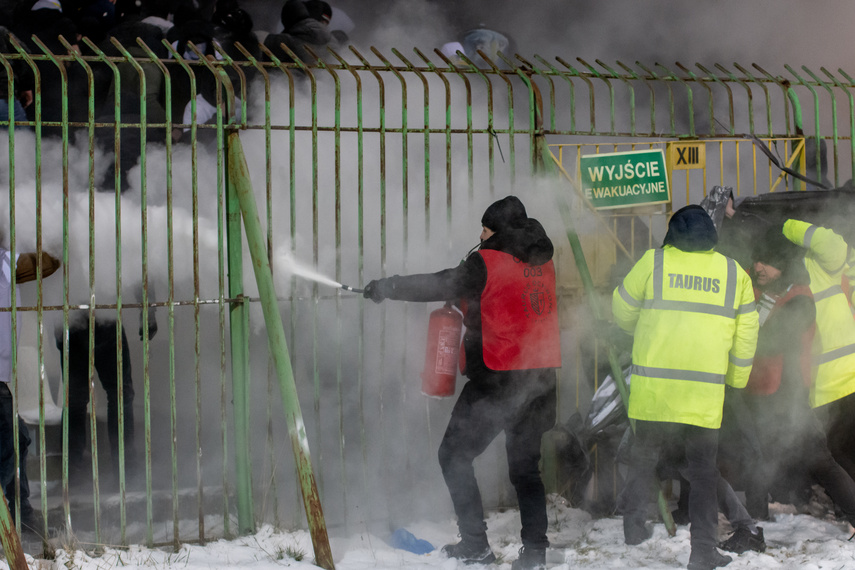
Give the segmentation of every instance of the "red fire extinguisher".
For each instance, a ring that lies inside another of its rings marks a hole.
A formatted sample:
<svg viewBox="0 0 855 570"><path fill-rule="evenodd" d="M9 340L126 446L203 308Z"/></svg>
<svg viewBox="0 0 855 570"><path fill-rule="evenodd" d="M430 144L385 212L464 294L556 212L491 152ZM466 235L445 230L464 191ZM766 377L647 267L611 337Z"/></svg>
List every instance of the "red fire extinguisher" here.
<svg viewBox="0 0 855 570"><path fill-rule="evenodd" d="M422 381L421 393L433 397L447 397L454 396L459 354L459 349L463 319L460 313L452 308L450 303L430 313L424 370L421 375Z"/></svg>

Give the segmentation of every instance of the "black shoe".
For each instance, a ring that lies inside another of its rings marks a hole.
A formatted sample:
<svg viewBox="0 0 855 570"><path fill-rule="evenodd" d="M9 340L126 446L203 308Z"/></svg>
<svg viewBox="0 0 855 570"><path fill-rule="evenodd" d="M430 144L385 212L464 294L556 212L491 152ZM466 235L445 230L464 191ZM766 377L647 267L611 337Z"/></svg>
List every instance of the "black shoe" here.
<svg viewBox="0 0 855 570"><path fill-rule="evenodd" d="M720 553L715 547L710 549L699 552L693 550L690 556L689 562L687 566L688 570L711 570L728 565L732 561L731 557Z"/></svg>
<svg viewBox="0 0 855 570"><path fill-rule="evenodd" d="M630 523L624 518L624 526L625 544L633 546L637 545L647 540L652 536L652 530L648 526L643 524L639 526L638 524Z"/></svg>
<svg viewBox="0 0 855 570"><path fill-rule="evenodd" d="M762 553L766 548L763 531L762 527L757 527L757 533L752 533L746 526L739 526L726 541L719 543L718 547L723 550L740 554L749 550Z"/></svg>
<svg viewBox="0 0 855 570"><path fill-rule="evenodd" d="M455 558L466 564L489 564L495 561L496 557L493 553L485 536L482 538L477 538L463 537L459 543L445 545L441 550L450 558Z"/></svg>
<svg viewBox="0 0 855 570"><path fill-rule="evenodd" d="M688 525L690 521L688 511L683 509L678 508L671 512L672 518L675 524L680 526L684 526Z"/></svg>
<svg viewBox="0 0 855 570"><path fill-rule="evenodd" d="M44 526L45 522L41 513L37 511L28 503L21 505L21 532L27 532L41 536L44 532Z"/></svg>
<svg viewBox="0 0 855 570"><path fill-rule="evenodd" d="M532 548L522 547L519 552L519 558L512 563L512 570L546 570L546 565L545 560L546 554L546 550L542 548Z"/></svg>

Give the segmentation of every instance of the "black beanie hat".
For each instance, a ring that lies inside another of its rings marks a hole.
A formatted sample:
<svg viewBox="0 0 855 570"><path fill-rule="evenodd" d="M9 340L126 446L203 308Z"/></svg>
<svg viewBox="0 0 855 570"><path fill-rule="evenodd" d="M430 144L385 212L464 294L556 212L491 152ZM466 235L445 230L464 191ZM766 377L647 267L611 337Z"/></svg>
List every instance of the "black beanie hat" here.
<svg viewBox="0 0 855 570"><path fill-rule="evenodd" d="M802 249L787 239L782 233L782 227L778 225L770 228L755 242L752 251L752 261L769 265L785 273L789 268L791 263L802 255Z"/></svg>
<svg viewBox="0 0 855 570"><path fill-rule="evenodd" d="M322 0L307 0L305 3L310 17L316 20L328 23L331 19L332 15L332 8L328 3Z"/></svg>
<svg viewBox="0 0 855 570"><path fill-rule="evenodd" d="M498 232L518 226L522 222L527 219L525 207L517 197L511 195L495 202L486 209L481 220L481 224L494 232Z"/></svg>
<svg viewBox="0 0 855 570"><path fill-rule="evenodd" d="M669 222L668 230L663 241L663 245L671 245L681 250L690 252L711 250L717 243L718 239L716 228L712 220L705 210L700 205L688 205L674 213Z"/></svg>

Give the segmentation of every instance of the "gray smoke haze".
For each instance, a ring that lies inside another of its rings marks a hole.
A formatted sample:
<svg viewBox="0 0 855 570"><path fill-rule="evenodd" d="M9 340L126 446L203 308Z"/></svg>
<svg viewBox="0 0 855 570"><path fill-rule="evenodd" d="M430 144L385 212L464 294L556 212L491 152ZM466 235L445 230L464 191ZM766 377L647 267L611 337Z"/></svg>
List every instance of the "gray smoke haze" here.
<svg viewBox="0 0 855 570"><path fill-rule="evenodd" d="M434 306L388 302L379 306L325 288L298 277L291 281L290 257L336 281L356 286L383 275L430 272L453 266L477 242L482 211L491 201L513 192L521 197L531 216L541 220L560 249L558 272L576 274L551 194L568 195L579 232L592 234L599 226L564 184L531 179L527 139L519 138L512 164L509 136L475 138L470 175L466 134L444 135L446 103L455 129L466 128L466 98L456 78L449 101L438 77L427 77L430 95L429 126L439 132L409 134L407 155L401 133L365 133L362 162L357 155L355 80L341 71L342 105L341 160L336 170L336 142L331 132L321 132L314 142L308 129L297 131L293 154L287 128L271 134L272 169L267 179L263 131L251 130L241 134L259 207L264 205L269 184L277 293L292 300L280 304L316 471L330 524L394 526L415 516L450 517L450 506L435 456L453 401L424 399L418 392L428 313ZM848 65L848 24L855 20L855 8L847 2L713 2L455 2L342 0L334 3L357 21L353 44L375 64L367 46L376 46L394 63L393 46L417 63L412 46L428 53L480 23L513 36L520 54L626 63L756 62L777 72L784 65L835 68ZM234 449L231 432L230 369L226 366L226 402L221 401L219 308L204 308L197 328L190 308L176 308L178 457L196 457L195 421L203 422L204 482L218 485L223 462L220 425L226 424L229 467ZM277 382L270 372L263 323L255 303L251 315L252 449L259 516L298 523L301 518ZM88 301L88 149L79 142L70 149L72 302ZM159 486L167 487L170 446L168 339L164 310L159 311L160 332L152 343L153 457ZM218 296L216 156L200 152L199 174L201 297ZM176 299L193 297L191 195L189 148L175 148ZM149 158L149 271L163 301L166 281L165 163L162 148L152 147ZM115 205L111 194L96 197L96 273L99 300L115 295ZM122 198L123 263L126 303L140 277L139 169L130 172L131 190ZM46 142L43 218L45 250L61 252L61 158L54 143ZM380 102L377 81L365 72L362 78L364 124L376 128L382 110L389 129L402 128L401 86L394 74L383 74L387 98ZM31 141L21 132L18 146L19 249L33 249L35 242L32 166ZM580 366L576 345L589 333L575 324L590 316L584 308L572 310L563 338L565 367L561 374L570 387L562 393L564 412L590 396L572 389ZM476 463L487 506L511 503L500 441ZM333 80L327 71L316 71L318 124L334 125ZM411 129L424 128L424 91L418 77L409 75L407 123ZM287 81L278 76L273 81L271 123L282 126L289 122ZM307 83L297 87L295 116L301 128L312 124L312 102ZM488 118L484 86L473 80L473 128L486 129ZM280 3L246 3L260 29L277 13ZM250 98L250 123L263 123L263 89L256 88ZM492 109L497 128L508 128L507 96L500 94ZM179 483L191 488L196 478L194 462L181 458ZM136 387L142 385L141 343L131 338ZM589 260L596 275L607 275L611 258L592 255ZM526 102L516 87L517 125L527 126ZM256 294L247 251L243 254L246 294ZM340 188L341 238L335 237L336 188ZM55 276L46 286L55 301L62 285ZM56 375L57 351L49 347L49 369ZM200 328L202 352L195 357L193 340ZM199 419L195 418L197 388L202 393ZM364 219L356 218L362 186ZM194 367L198 357L201 371L198 384ZM138 411L142 409L142 390L137 388ZM95 168L106 167L99 153Z"/></svg>
<svg viewBox="0 0 855 570"><path fill-rule="evenodd" d="M853 43L848 25L855 16L855 6L845 0L806 2L801 0L689 2L678 0L615 0L604 2L593 0L539 0L527 2L505 0L487 3L477 0L338 0L330 3L349 15L357 25L352 35L356 46L396 47L404 51L413 46L430 50L455 39L461 32L481 25L509 34L516 43L519 53L527 56L537 53L549 59L557 55L569 61L579 57L591 62L598 58L611 65L617 59L631 65L634 61L672 63L757 63L776 73L785 62L795 67L806 65L812 69L848 67ZM254 2L247 6L260 30L277 15L281 2Z"/></svg>

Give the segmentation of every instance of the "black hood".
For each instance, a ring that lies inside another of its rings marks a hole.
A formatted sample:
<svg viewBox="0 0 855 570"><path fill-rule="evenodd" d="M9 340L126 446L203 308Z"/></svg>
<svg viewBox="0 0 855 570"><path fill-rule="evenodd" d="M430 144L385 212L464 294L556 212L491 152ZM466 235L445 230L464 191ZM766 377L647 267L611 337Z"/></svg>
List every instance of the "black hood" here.
<svg viewBox="0 0 855 570"><path fill-rule="evenodd" d="M495 232L499 232L511 228L527 219L527 214L524 205L516 196L510 195L491 204L485 211L481 220L481 225Z"/></svg>
<svg viewBox="0 0 855 570"><path fill-rule="evenodd" d="M689 205L674 213L669 223L668 230L663 241L663 246L670 245L687 252L711 250L718 243L718 235L714 224L708 213L700 205Z"/></svg>
<svg viewBox="0 0 855 570"><path fill-rule="evenodd" d="M553 245L541 224L535 218L525 218L496 233L481 244L480 249L489 249L501 251L510 254L524 262L533 265L541 265L552 259L554 251Z"/></svg>

